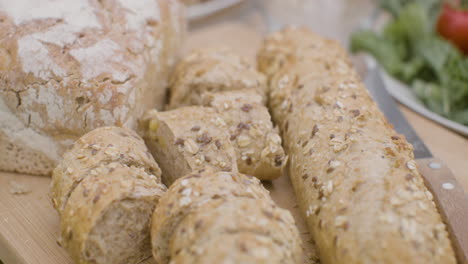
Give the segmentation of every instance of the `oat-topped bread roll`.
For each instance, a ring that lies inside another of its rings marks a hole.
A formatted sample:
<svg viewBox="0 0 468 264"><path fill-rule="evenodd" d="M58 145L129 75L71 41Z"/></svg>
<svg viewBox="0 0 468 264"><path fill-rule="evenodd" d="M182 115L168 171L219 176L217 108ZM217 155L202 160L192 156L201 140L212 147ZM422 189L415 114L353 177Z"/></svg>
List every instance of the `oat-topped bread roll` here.
<svg viewBox="0 0 468 264"><path fill-rule="evenodd" d="M226 124L219 114L213 109L207 107L195 106L190 107L186 107L164 112L159 112L155 110L148 111L141 120L139 129L156 161L161 167L163 174L163 180L165 184L170 185L178 178L189 173L205 168L216 170L237 172L236 157L235 150L229 138Z"/></svg>
<svg viewBox="0 0 468 264"><path fill-rule="evenodd" d="M49 175L65 151L82 135L98 127L112 125L135 128L136 121L147 109L163 106L169 71L178 53L185 26L182 5L176 0L59 0L22 0L21 4L8 0L0 0L0 77L2 88L0 92L0 149L4 150L0 162L0 170L34 174Z"/></svg>
<svg viewBox="0 0 468 264"><path fill-rule="evenodd" d="M270 263L300 263L302 259L301 241L293 218L289 212L276 206L269 196L268 192L260 183L258 179L235 173L206 171L201 173L190 174L175 181L161 200L153 215L151 235L154 257L158 263L266 263L266 255L271 254ZM249 241L240 241L244 237Z"/></svg>
<svg viewBox="0 0 468 264"><path fill-rule="evenodd" d="M392 128L371 98L360 80L344 50L335 42L316 35L305 29L288 28L267 38L258 56L260 69L270 77L270 86L271 109L277 122L281 125L284 143L290 161L289 172L300 207L304 214L319 250L322 263L456 263L454 254L446 228L434 204L432 195L425 186L415 163L411 145Z"/></svg>
<svg viewBox="0 0 468 264"><path fill-rule="evenodd" d="M161 170L149 152L142 138L132 131L127 129L115 127L103 127L94 130L86 134L76 141L71 149L65 153L61 161L52 173L51 196L55 208L60 213L66 204L68 198L78 183L88 176L94 168L114 162L143 169L147 172L156 176L161 182Z"/></svg>
<svg viewBox="0 0 468 264"><path fill-rule="evenodd" d="M204 105L215 108L227 124L230 135L230 139L233 143L237 154L237 164L240 172L249 175L255 176L262 180L271 180L279 177L282 173L282 169L286 162L286 158L281 143L281 139L276 128L274 128L268 110L262 103L262 97L255 90L240 90L236 91L229 91L205 94L203 100Z"/></svg>
<svg viewBox="0 0 468 264"><path fill-rule="evenodd" d="M154 175L149 174L142 168L131 167L117 163L111 163L92 170L89 176L79 183L72 193L61 216L61 243L68 251L76 263L88 263L105 264L112 263L121 264L138 263L151 256L150 231L150 217L159 199L166 189Z"/></svg>
<svg viewBox="0 0 468 264"><path fill-rule="evenodd" d="M180 61L171 77L169 91L170 95L169 104L169 109L190 105L202 105L202 93L245 89L251 89L256 91L265 98L266 88L265 77L256 70L255 65L248 60L236 54L227 48L213 48L194 51Z"/></svg>

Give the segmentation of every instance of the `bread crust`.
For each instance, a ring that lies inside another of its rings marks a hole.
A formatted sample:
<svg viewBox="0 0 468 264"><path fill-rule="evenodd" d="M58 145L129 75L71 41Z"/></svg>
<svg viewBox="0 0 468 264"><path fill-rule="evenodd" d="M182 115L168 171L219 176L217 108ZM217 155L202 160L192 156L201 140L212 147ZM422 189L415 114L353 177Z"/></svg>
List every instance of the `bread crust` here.
<svg viewBox="0 0 468 264"><path fill-rule="evenodd" d="M456 263L455 257L446 228L415 164L412 146L392 128L371 98L352 66L344 50L335 42L321 37L301 28L289 28L268 37L258 55L260 70L270 77L270 106L275 122L280 126L286 151L290 158L289 173L301 209L307 220L309 228L318 247L322 263Z"/></svg>
<svg viewBox="0 0 468 264"><path fill-rule="evenodd" d="M89 176L93 169L108 164L116 162L125 165L144 169L148 173L154 175L160 183L161 181L161 171L159 167L145 145L143 139L134 132L127 129L115 127L103 127L94 130L81 137L73 146L69 151L65 153L62 160L57 167L53 171L51 187L51 197L54 206L60 214L61 213L75 187L85 178Z"/></svg>
<svg viewBox="0 0 468 264"><path fill-rule="evenodd" d="M189 107L182 107L174 110L163 112L159 112L152 110L147 112L142 119L140 123L139 130L155 159L161 167L163 172L163 181L166 185L170 186L176 179L194 171L202 169L207 169L237 172L236 154L232 143L230 142L226 124L219 114L213 109L199 106L193 106Z"/></svg>
<svg viewBox="0 0 468 264"><path fill-rule="evenodd" d="M183 106L198 105L202 105L202 97L205 92L210 92L229 91L242 89L255 90L262 96L264 102L266 102L266 86L265 77L256 70L254 64L245 58L238 55L229 49L224 47L217 48L201 49L192 52L181 60L177 65L171 77L169 90L170 96L168 108L172 109Z"/></svg>
<svg viewBox="0 0 468 264"><path fill-rule="evenodd" d="M132 1L124 0L84 1L64 0L59 4L49 0L29 0L22 5L4 0L0 14L0 133L0 145L13 145L3 154L8 162L0 162L0 169L14 172L49 175L61 156L71 144L83 134L101 126L112 125L135 128L136 120L147 110L154 107L162 108L165 97L169 70L178 53L185 26L181 4L174 0L146 0ZM50 5L55 5L52 9L43 8ZM46 166L37 165L44 162Z"/></svg>
<svg viewBox="0 0 468 264"><path fill-rule="evenodd" d="M262 97L254 90L236 90L234 91L228 91L212 93L205 93L203 97L203 105L213 107L219 113L226 123L230 134L230 139L233 144L236 151L237 163L240 172L245 174L254 176L262 180L272 180L282 176L282 171L287 159L281 144L281 138L278 134L278 130L274 128L268 110L262 102Z"/></svg>

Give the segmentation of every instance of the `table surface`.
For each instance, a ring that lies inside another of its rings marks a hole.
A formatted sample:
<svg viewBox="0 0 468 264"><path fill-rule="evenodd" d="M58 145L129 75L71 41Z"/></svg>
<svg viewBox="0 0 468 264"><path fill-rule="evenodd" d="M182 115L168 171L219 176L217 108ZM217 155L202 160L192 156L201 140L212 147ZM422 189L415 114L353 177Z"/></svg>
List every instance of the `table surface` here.
<svg viewBox="0 0 468 264"><path fill-rule="evenodd" d="M65 251L56 244L59 219L50 202L47 195L51 178L5 173L0 173L0 258L7 264L43 264L61 264L72 263ZM451 169L461 184L468 190L468 143L467 139L440 126L418 115L404 107L400 106L404 114L435 156L441 158ZM247 17L240 22L232 21L217 22L215 26L206 27L201 25L210 22L202 21L193 25L187 40L187 49L210 46L223 45L228 45L241 54L254 58L255 53L261 42L261 38L258 27L254 29L250 24L259 22L260 17L254 14ZM274 199L280 206L291 210L296 219L304 241L309 241L303 220L298 213L292 188L287 177L283 177L266 186L270 190ZM15 195L10 193L10 185L11 181L27 185L33 191L23 195ZM313 254L313 247L306 242L309 254Z"/></svg>

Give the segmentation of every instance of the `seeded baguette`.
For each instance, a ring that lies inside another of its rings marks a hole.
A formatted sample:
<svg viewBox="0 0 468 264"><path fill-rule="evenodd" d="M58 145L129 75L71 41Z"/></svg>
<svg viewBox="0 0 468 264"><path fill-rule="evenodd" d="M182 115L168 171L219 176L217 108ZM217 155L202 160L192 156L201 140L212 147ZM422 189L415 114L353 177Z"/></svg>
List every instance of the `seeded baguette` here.
<svg viewBox="0 0 468 264"><path fill-rule="evenodd" d="M259 69L268 76L270 84L270 108L276 123L280 125L285 147L290 159L289 172L299 205L306 218L309 228L318 247L322 263L456 263L454 254L446 228L415 164L412 146L392 128L369 95L352 66L345 52L337 43L314 34L305 29L289 28L268 37L258 55Z"/></svg>
<svg viewBox="0 0 468 264"><path fill-rule="evenodd" d="M219 261L224 261L228 263L257 264L288 263L303 263L299 262L285 261L282 248L273 242L271 238L258 235L246 232L234 233L216 237L200 245L182 251L171 260L171 264L179 264L190 263L194 264L215 263L219 263Z"/></svg>
<svg viewBox="0 0 468 264"><path fill-rule="evenodd" d="M278 130L274 128L268 110L262 103L262 97L255 90L239 90L204 94L203 105L215 108L226 123L230 134L230 139L233 143L237 156L237 164L240 172L245 174L254 176L262 180L272 180L281 176L283 167L286 162L286 158L281 143L281 138L278 134Z"/></svg>
<svg viewBox="0 0 468 264"><path fill-rule="evenodd" d="M264 102L266 102L266 82L265 77L256 70L255 65L246 59L236 54L227 48L213 48L211 49L203 49L194 51L184 58L178 63L174 72L171 76L169 90L170 96L168 108L172 109L183 106L196 105L202 105L202 95L207 92L214 92L247 89L257 91L262 97Z"/></svg>
<svg viewBox="0 0 468 264"><path fill-rule="evenodd" d="M149 229L151 214L159 199L166 189L154 175L147 174L143 168L130 167L117 163L112 163L93 169L94 173L82 180L72 193L66 205L61 218L62 245L67 249L76 263L113 263L120 264L137 263L151 256Z"/></svg>
<svg viewBox="0 0 468 264"><path fill-rule="evenodd" d="M200 248L203 248L205 243L218 237L218 240L236 233L250 233L260 237L265 237L271 239L270 243L280 248L279 252L282 256L280 264L292 259L292 263L300 263L302 257L301 252L300 238L296 229L294 220L289 212L276 206L271 199L261 199L255 200L248 197L237 197L234 199L229 199L215 207L201 207L195 212L185 217L174 232L173 238L170 244L171 256L175 256L184 249L190 249L195 252ZM210 254L219 255L218 246L212 250L207 250L204 255Z"/></svg>
<svg viewBox="0 0 468 264"><path fill-rule="evenodd" d="M283 256L289 256L293 259L298 259L302 257L302 253L300 245L300 239L292 217L288 212L275 206L267 191L256 178L236 173L205 171L201 173L191 174L176 180L165 195L161 198L160 202L153 215L151 236L153 248L153 255L158 263L167 263L180 254L194 252L192 246L213 239L220 239L224 235L228 236L232 233L245 232L258 236L264 236L271 239L269 245L276 250L278 244L282 246ZM205 253L209 254L218 255L216 246ZM224 263L225 259L218 259L215 263ZM192 260L196 259L196 255L187 258Z"/></svg>
<svg viewBox="0 0 468 264"><path fill-rule="evenodd" d="M163 180L165 184L169 186L179 177L201 169L208 168L213 170L230 171L237 172L236 155L228 134L226 124L219 114L213 109L199 106L194 106L190 107L183 107L173 110L164 112L150 111L145 114L140 123L140 131L156 161L161 167L163 174Z"/></svg>
<svg viewBox="0 0 468 264"><path fill-rule="evenodd" d="M168 193L161 198L160 202L153 215L151 237L152 237L153 255L158 263L167 263L170 258L169 242L176 228L186 215L202 206L209 207L214 207L231 197L250 197L259 199L263 199L268 196L268 192L260 183L258 179L251 177L242 178L235 173L204 171L205 172L191 174L177 180L169 188Z"/></svg>
<svg viewBox="0 0 468 264"><path fill-rule="evenodd" d="M161 171L158 165L147 149L142 138L132 131L127 129L115 127L103 127L94 130L86 134L76 141L71 150L65 153L62 160L53 171L51 187L51 196L54 206L60 214L63 210L67 201L74 189L84 178L89 176L93 169L107 164L116 162L130 166L142 168L148 173L157 177L159 182L161 182Z"/></svg>

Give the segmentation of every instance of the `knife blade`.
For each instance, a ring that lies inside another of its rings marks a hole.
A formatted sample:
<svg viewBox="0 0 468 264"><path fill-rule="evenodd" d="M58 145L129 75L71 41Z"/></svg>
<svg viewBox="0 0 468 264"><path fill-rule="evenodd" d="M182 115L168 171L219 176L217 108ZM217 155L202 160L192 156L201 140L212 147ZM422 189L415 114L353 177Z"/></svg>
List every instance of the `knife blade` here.
<svg viewBox="0 0 468 264"><path fill-rule="evenodd" d="M437 206L442 217L448 228L458 261L458 263L468 264L468 198L463 189L449 169L440 159L434 158L429 150L414 130L400 111L392 97L388 93L384 84L378 67L369 68L364 82L371 95L390 123L392 123L396 131L404 135L409 142L413 144L415 157L417 160L418 166L427 187L432 193Z"/></svg>

